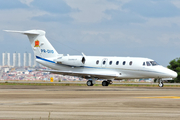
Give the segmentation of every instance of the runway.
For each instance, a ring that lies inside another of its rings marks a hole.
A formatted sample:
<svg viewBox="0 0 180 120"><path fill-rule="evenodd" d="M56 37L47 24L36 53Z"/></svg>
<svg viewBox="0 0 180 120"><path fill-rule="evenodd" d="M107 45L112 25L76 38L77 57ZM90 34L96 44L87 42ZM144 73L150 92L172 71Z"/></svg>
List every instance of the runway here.
<svg viewBox="0 0 180 120"><path fill-rule="evenodd" d="M91 87L80 86L73 87L75 86L20 86L16 85L14 86L8 85L0 86L0 119L21 120L47 120L49 116L51 120L93 120L110 120L108 119L116 120L153 120L151 119L160 120L178 120L180 117L180 88L176 88L136 87L99 87L95 86Z"/></svg>

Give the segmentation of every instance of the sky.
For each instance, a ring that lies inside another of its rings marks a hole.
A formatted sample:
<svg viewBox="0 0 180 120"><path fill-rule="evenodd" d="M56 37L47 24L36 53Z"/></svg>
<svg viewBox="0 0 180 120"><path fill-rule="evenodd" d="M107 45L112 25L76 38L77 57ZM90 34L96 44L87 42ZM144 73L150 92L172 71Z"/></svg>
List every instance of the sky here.
<svg viewBox="0 0 180 120"><path fill-rule="evenodd" d="M20 30L20 31L36 29L45 30L47 39L48 39L58 52L60 54L80 55L82 51L85 55L96 56L105 56L138 57L143 57L153 59L163 66L167 66L171 60L180 57L180 0L0 0L0 51L12 53L15 52L21 53L28 52L32 52L27 36L19 34L5 32L2 30Z"/></svg>

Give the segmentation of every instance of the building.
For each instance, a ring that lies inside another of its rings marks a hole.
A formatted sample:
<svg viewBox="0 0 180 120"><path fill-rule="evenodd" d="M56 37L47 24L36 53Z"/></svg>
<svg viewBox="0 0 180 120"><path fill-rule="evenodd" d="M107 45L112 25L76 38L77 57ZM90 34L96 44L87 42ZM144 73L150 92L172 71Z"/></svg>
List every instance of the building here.
<svg viewBox="0 0 180 120"><path fill-rule="evenodd" d="M17 61L18 59L17 66L20 67L21 67L21 58L20 53L17 53Z"/></svg>
<svg viewBox="0 0 180 120"><path fill-rule="evenodd" d="M31 53L28 53L28 57L27 55L28 59L28 66L31 67Z"/></svg>
<svg viewBox="0 0 180 120"><path fill-rule="evenodd" d="M12 59L11 61L10 53L4 52L6 53L2 53L2 66L10 66L12 65L14 67L20 67L22 66L27 67L31 67L33 65L34 67L39 65L37 64L35 56L34 55L34 60L33 62L35 63L32 63L32 57L31 53L24 52L26 53L23 54L23 58L22 60L21 55L20 53L16 53L16 52L12 54ZM23 60L23 63L20 62Z"/></svg>
<svg viewBox="0 0 180 120"><path fill-rule="evenodd" d="M36 57L34 53L34 65L32 66L36 67L37 66Z"/></svg>
<svg viewBox="0 0 180 120"><path fill-rule="evenodd" d="M7 53L7 66L11 66L10 63L10 53Z"/></svg>
<svg viewBox="0 0 180 120"><path fill-rule="evenodd" d="M24 59L23 57L24 63L24 67L28 67L27 66L31 67L31 53L26 53L28 52L24 53Z"/></svg>
<svg viewBox="0 0 180 120"><path fill-rule="evenodd" d="M13 67L17 66L17 53L15 53L17 52L13 53Z"/></svg>
<svg viewBox="0 0 180 120"><path fill-rule="evenodd" d="M23 65L24 67L27 66L27 53L24 53L23 62L25 63Z"/></svg>
<svg viewBox="0 0 180 120"><path fill-rule="evenodd" d="M2 53L2 66L5 66L6 64L6 53Z"/></svg>
<svg viewBox="0 0 180 120"><path fill-rule="evenodd" d="M20 67L21 65L21 60L20 53L15 53L17 52L13 53L13 67Z"/></svg>
<svg viewBox="0 0 180 120"><path fill-rule="evenodd" d="M10 66L10 53L2 53L2 66Z"/></svg>

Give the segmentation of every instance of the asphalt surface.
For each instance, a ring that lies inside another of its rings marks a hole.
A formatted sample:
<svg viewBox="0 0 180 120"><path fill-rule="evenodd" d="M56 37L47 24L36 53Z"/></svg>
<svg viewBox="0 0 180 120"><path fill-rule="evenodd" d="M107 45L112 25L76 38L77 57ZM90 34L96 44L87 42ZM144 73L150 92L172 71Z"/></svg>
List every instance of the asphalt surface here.
<svg viewBox="0 0 180 120"><path fill-rule="evenodd" d="M100 119L107 120L145 120L153 120L151 119L160 120L180 120L180 88L176 88L136 87L95 87L97 86L90 87L86 87L78 86L80 87L68 86L19 86L17 85L13 86L9 85L5 86L0 86L0 119L19 120L48 120L48 118L51 120L102 120Z"/></svg>
<svg viewBox="0 0 180 120"><path fill-rule="evenodd" d="M86 84L85 80L84 82L52 82L48 81L44 82L34 81L0 81L0 83L6 83L4 82L13 83L42 83L55 84L53 83L58 84ZM149 83L151 82L147 83L149 82L141 83L140 82L134 83L125 83L121 82L123 83L119 82L115 82L112 84L123 85L158 85L158 83ZM164 85L170 85L175 86L180 85L180 83L164 83ZM100 81L96 82L96 84L103 84L101 83L103 82Z"/></svg>

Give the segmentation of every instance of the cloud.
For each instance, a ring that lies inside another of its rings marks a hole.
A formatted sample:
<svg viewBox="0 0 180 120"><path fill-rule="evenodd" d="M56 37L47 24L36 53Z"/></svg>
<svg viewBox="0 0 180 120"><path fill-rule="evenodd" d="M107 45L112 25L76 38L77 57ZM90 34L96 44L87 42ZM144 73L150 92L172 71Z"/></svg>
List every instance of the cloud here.
<svg viewBox="0 0 180 120"><path fill-rule="evenodd" d="M62 0L34 0L31 4L32 7L38 9L36 10L40 10L46 12L46 14L40 16L32 17L31 21L32 20L33 20L41 22L55 22L64 23L68 23L74 20L73 19L69 14L69 13L73 12L77 12L77 10L73 9L69 6L68 7L67 3Z"/></svg>
<svg viewBox="0 0 180 120"><path fill-rule="evenodd" d="M0 7L1 10L6 9L12 9L23 8L27 8L29 7L18 0L1 0Z"/></svg>
<svg viewBox="0 0 180 120"><path fill-rule="evenodd" d="M120 25L128 23L142 23L146 22L146 18L145 18L138 14L131 11L128 11L124 9L122 9L122 7L124 4L128 4L129 0L123 1L125 0L93 0L87 1L81 0L77 1L79 2L71 0L66 0L67 3L71 8L80 10L79 11L79 12L70 13L70 16L73 18L75 22L79 23L92 24L90 25L95 24L99 26L99 24L105 25L106 26L110 25L111 26L117 24L115 25Z"/></svg>
<svg viewBox="0 0 180 120"><path fill-rule="evenodd" d="M13 30L13 29L16 30L24 30L33 29L42 28L40 27L42 23L37 22L39 21L35 21L31 20L32 17L41 16L47 13L44 13L46 12L36 10L22 9L14 9L12 10L0 10L1 19L0 20L0 26L2 30L10 29Z"/></svg>
<svg viewBox="0 0 180 120"><path fill-rule="evenodd" d="M127 3L122 6L123 9L128 10L135 13L139 14L145 17L159 17L157 18L164 17L170 17L179 16L180 14L180 9L177 8L171 1L167 0L157 0L159 1L153 0L133 0Z"/></svg>
<svg viewBox="0 0 180 120"><path fill-rule="evenodd" d="M178 8L180 8L180 1L178 0L173 0L171 1L173 5L174 5Z"/></svg>
<svg viewBox="0 0 180 120"><path fill-rule="evenodd" d="M20 2L29 6L31 5L29 4L35 0L19 0Z"/></svg>
<svg viewBox="0 0 180 120"><path fill-rule="evenodd" d="M180 35L178 34L174 34L176 33L172 34L162 34L162 35L158 37L158 40L164 45L170 46L174 46L179 47L180 45Z"/></svg>
<svg viewBox="0 0 180 120"><path fill-rule="evenodd" d="M72 11L71 7L66 4L67 3L62 0L34 0L31 4L31 5L40 10L41 10L51 13L60 14L64 14L72 12Z"/></svg>
<svg viewBox="0 0 180 120"><path fill-rule="evenodd" d="M111 15L111 19L107 20L105 20L103 21L107 24L114 25L116 25L114 24L119 25L133 23L143 23L147 21L146 19L139 15L138 14L126 11L118 10L108 10L104 12L109 15L110 17Z"/></svg>
<svg viewBox="0 0 180 120"><path fill-rule="evenodd" d="M68 15L64 14L60 15L62 14L58 15L45 14L45 15L33 17L32 20L34 20L42 22L57 22L64 23L68 23L74 20Z"/></svg>
<svg viewBox="0 0 180 120"><path fill-rule="evenodd" d="M104 0L80 0L76 1L72 0L66 0L67 4L72 8L74 9L78 9L79 11L80 12L76 12L69 14L74 18L75 22L82 23L95 23L100 22L104 19L108 19L111 17L103 12L109 9L117 9L118 7L119 6L111 2Z"/></svg>

